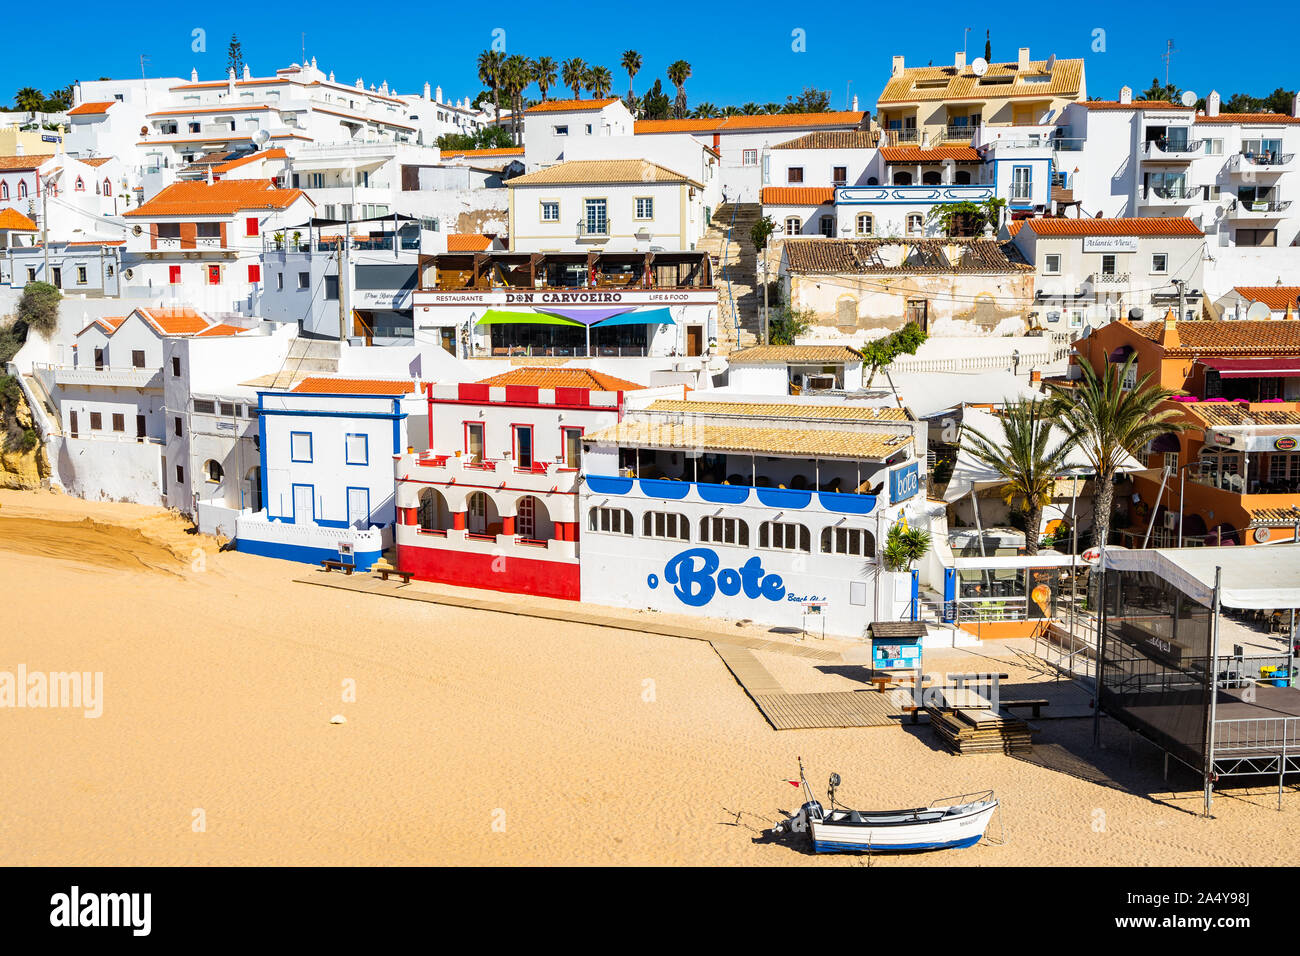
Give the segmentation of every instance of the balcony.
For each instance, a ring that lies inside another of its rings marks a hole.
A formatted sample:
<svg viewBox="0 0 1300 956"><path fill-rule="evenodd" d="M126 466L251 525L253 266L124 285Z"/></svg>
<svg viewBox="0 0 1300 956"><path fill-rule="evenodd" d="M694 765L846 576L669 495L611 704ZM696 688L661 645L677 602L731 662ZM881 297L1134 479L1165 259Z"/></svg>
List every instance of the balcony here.
<svg viewBox="0 0 1300 956"><path fill-rule="evenodd" d="M1227 164L1228 171L1233 174L1252 175L1286 172L1293 167L1296 154L1268 152L1262 153L1249 153L1237 152L1230 157Z"/></svg>
<svg viewBox="0 0 1300 956"><path fill-rule="evenodd" d="M163 378L161 369L149 368L101 366L42 365L38 367L52 370L55 384L61 387L70 386L109 386L142 389L162 389Z"/></svg>
<svg viewBox="0 0 1300 956"><path fill-rule="evenodd" d="M712 267L708 254L701 251L656 252L602 252L594 250L557 253L509 253L505 252L449 253L420 257L420 292L459 293L572 293L574 304L602 301L584 298L593 291L649 293L646 302L671 292L714 293Z"/></svg>
<svg viewBox="0 0 1300 956"><path fill-rule="evenodd" d="M1292 203L1288 200L1243 200L1239 198L1233 200L1227 210L1226 214L1229 219L1245 221L1257 221L1282 219Z"/></svg>
<svg viewBox="0 0 1300 956"><path fill-rule="evenodd" d="M1189 163L1204 151L1204 140L1178 140L1160 139L1146 142L1143 157L1144 161L1161 162L1182 162Z"/></svg>
<svg viewBox="0 0 1300 956"><path fill-rule="evenodd" d="M1202 200L1204 192L1202 188L1183 184L1155 186L1149 187L1142 192L1139 201L1142 205L1151 206L1180 206L1192 204Z"/></svg>
<svg viewBox="0 0 1300 956"><path fill-rule="evenodd" d="M607 220L595 223L581 222L577 225L577 241L582 242L603 242L609 239L611 232L611 223Z"/></svg>

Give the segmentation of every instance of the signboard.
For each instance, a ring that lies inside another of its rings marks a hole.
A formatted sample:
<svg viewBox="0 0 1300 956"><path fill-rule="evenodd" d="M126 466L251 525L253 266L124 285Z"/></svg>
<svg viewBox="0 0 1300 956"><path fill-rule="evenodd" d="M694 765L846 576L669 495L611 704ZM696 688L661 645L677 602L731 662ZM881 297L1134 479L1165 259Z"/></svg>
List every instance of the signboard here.
<svg viewBox="0 0 1300 956"><path fill-rule="evenodd" d="M914 461L907 465L890 472L890 504L896 504L915 496L919 491L919 463Z"/></svg>
<svg viewBox="0 0 1300 956"><path fill-rule="evenodd" d="M1291 435L1279 435L1275 432L1260 434L1257 429L1247 429L1231 432L1214 429L1206 431L1206 444L1219 448L1255 452L1293 452L1300 446L1300 439Z"/></svg>
<svg viewBox="0 0 1300 956"><path fill-rule="evenodd" d="M1133 236L1092 236L1083 238L1083 253L1136 253L1138 249L1138 238Z"/></svg>
<svg viewBox="0 0 1300 956"><path fill-rule="evenodd" d="M575 288L571 290L541 290L451 291L419 290L414 293L415 305L425 309L434 306L590 306L692 305L718 305L718 294L716 290L632 290L628 291Z"/></svg>
<svg viewBox="0 0 1300 956"><path fill-rule="evenodd" d="M57 143L61 142L61 137L57 135L45 133L47 134L42 134L41 138L42 142Z"/></svg>
<svg viewBox="0 0 1300 956"><path fill-rule="evenodd" d="M898 670L920 670L922 665L922 650L920 638L890 638L885 640L872 639L872 672Z"/></svg>
<svg viewBox="0 0 1300 956"><path fill-rule="evenodd" d="M1284 436L1276 439L1273 444L1274 449L1280 451L1291 451L1296 449L1298 443L1296 437Z"/></svg>

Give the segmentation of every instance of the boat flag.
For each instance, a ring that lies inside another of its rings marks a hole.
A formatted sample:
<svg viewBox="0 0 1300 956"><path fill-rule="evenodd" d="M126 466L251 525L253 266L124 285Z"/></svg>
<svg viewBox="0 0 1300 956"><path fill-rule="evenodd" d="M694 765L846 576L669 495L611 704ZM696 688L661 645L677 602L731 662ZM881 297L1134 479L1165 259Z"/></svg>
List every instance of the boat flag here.
<svg viewBox="0 0 1300 956"><path fill-rule="evenodd" d="M800 787L800 781L796 780L786 780L786 782L796 788Z"/></svg>

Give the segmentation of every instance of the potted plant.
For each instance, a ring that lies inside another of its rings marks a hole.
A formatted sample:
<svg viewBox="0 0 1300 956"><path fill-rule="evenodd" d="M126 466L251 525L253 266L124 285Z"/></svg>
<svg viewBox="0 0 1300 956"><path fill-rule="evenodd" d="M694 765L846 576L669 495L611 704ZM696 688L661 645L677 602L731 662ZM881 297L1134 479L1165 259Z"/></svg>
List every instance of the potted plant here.
<svg viewBox="0 0 1300 956"><path fill-rule="evenodd" d="M301 237L301 231L295 231L292 235L293 248L296 251L300 249Z"/></svg>
<svg viewBox="0 0 1300 956"><path fill-rule="evenodd" d="M284 242L284 231L278 231L273 234L273 239L276 251L282 251Z"/></svg>

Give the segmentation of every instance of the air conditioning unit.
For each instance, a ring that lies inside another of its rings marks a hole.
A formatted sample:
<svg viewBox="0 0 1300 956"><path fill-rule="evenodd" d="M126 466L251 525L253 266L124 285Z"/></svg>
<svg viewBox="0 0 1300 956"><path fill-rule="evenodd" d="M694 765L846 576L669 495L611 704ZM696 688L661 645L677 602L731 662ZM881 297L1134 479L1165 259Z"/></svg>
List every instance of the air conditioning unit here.
<svg viewBox="0 0 1300 956"><path fill-rule="evenodd" d="M1166 511L1163 516L1164 528L1167 530L1177 530L1179 526L1181 516L1180 512Z"/></svg>

